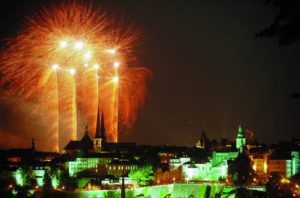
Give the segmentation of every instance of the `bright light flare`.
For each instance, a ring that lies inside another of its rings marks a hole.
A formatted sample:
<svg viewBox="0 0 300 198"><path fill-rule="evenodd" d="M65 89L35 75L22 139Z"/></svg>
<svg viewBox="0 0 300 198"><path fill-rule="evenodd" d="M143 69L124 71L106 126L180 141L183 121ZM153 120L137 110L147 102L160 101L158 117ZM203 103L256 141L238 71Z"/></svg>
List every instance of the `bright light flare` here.
<svg viewBox="0 0 300 198"><path fill-rule="evenodd" d="M34 108L28 108L24 106L28 115L25 117L33 123L52 123L44 126L43 133L33 130L31 136L49 136L40 149L58 148L62 149L70 139L74 138L77 131L74 123L78 123L79 128L88 120L91 131L95 131L96 115L95 109L99 106L105 111L107 134L108 140L117 140L118 133L131 130L134 126L139 108L143 106L147 89L148 69L141 67L135 67L136 61L132 47L138 37L138 32L131 27L106 14L106 11L91 3L72 1L59 1L48 8L46 7L37 13L29 16L27 22L15 37L11 38L5 47L0 62L2 77L0 86L5 87L5 102L16 101L16 95L18 96L17 104L34 104ZM90 66L87 68L83 67L86 62ZM48 116L40 116L42 112ZM113 63L120 60L120 63ZM77 109L80 113L76 114ZM11 110L16 108L12 106Z"/></svg>
<svg viewBox="0 0 300 198"><path fill-rule="evenodd" d="M112 80L114 83L118 83L119 81L119 77L118 76L114 76L112 79Z"/></svg>
<svg viewBox="0 0 300 198"><path fill-rule="evenodd" d="M117 52L118 51L114 48L110 49L109 49L106 51L110 54L115 55Z"/></svg>
<svg viewBox="0 0 300 198"><path fill-rule="evenodd" d="M90 60L92 56L92 53L90 52L86 52L84 55L84 59L86 60Z"/></svg>
<svg viewBox="0 0 300 198"><path fill-rule="evenodd" d="M76 73L76 69L72 68L71 69L70 67L69 72L73 77Z"/></svg>
<svg viewBox="0 0 300 198"><path fill-rule="evenodd" d="M64 40L62 42L61 40L59 44L60 48L66 48L68 45L68 41Z"/></svg>
<svg viewBox="0 0 300 198"><path fill-rule="evenodd" d="M83 49L84 45L85 44L81 41L76 41L74 45L75 49L79 50L82 49Z"/></svg>
<svg viewBox="0 0 300 198"><path fill-rule="evenodd" d="M100 65L98 64L94 64L94 69L98 70L100 67Z"/></svg>
<svg viewBox="0 0 300 198"><path fill-rule="evenodd" d="M53 64L52 67L53 70L56 71L59 69L59 65L57 64Z"/></svg>
<svg viewBox="0 0 300 198"><path fill-rule="evenodd" d="M120 64L120 62L116 61L113 63L113 65L115 68L119 68Z"/></svg>

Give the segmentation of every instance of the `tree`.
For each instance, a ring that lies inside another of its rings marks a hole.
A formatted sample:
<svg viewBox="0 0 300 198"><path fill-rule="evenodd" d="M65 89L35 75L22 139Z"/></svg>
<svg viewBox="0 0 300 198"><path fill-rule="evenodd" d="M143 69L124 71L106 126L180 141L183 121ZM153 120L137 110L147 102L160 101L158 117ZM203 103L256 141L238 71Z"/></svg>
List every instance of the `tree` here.
<svg viewBox="0 0 300 198"><path fill-rule="evenodd" d="M158 152L155 150L150 150L145 152L144 152L142 156L141 157L140 162L143 164L147 164L145 165L150 166L154 168L154 169L158 168L160 163L160 159L158 155Z"/></svg>
<svg viewBox="0 0 300 198"><path fill-rule="evenodd" d="M218 140L214 139L212 139L211 144L212 150L217 150L219 146L219 144Z"/></svg>
<svg viewBox="0 0 300 198"><path fill-rule="evenodd" d="M247 154L241 153L237 156L237 158L230 162L229 163L228 171L229 175L229 177L235 185L243 185L247 184L251 182L253 177L255 173L252 167L252 163L250 159Z"/></svg>
<svg viewBox="0 0 300 198"><path fill-rule="evenodd" d="M226 147L226 145L227 145L231 142L229 140L225 138L221 138L220 140L220 144L222 147Z"/></svg>
<svg viewBox="0 0 300 198"><path fill-rule="evenodd" d="M129 178L133 180L136 185L139 185L144 186L148 184L148 182L154 179L153 171L152 166L147 165L147 166L142 167L134 170L131 170L128 176L129 176Z"/></svg>
<svg viewBox="0 0 300 198"><path fill-rule="evenodd" d="M51 195L51 191L53 190L52 185L51 178L49 174L50 173L46 171L44 175L44 184L43 188L44 192L44 196L42 197L50 197Z"/></svg>
<svg viewBox="0 0 300 198"><path fill-rule="evenodd" d="M19 167L21 168L17 169L15 177L16 180L16 184L20 186L31 186L34 182L33 176L32 169L28 167Z"/></svg>
<svg viewBox="0 0 300 198"><path fill-rule="evenodd" d="M76 184L76 180L73 178L69 176L68 172L64 169L60 169L59 180L60 181L60 185L64 186L66 190L73 190L75 189L77 185Z"/></svg>
<svg viewBox="0 0 300 198"><path fill-rule="evenodd" d="M281 45L286 45L295 42L299 42L300 40L300 1L298 0L265 0L265 5L271 5L274 7L279 9L279 13L278 14L275 18L272 24L267 28L261 31L256 34L256 37L270 37L268 38L278 37L279 43Z"/></svg>

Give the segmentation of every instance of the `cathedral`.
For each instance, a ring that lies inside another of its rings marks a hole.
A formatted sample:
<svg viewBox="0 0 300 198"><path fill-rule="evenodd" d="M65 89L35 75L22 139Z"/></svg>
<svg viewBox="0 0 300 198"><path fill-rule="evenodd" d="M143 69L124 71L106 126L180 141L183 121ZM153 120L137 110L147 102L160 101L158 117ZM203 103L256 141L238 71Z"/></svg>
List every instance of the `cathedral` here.
<svg viewBox="0 0 300 198"><path fill-rule="evenodd" d="M86 127L84 134L81 140L77 141L70 141L66 146L63 151L65 153L71 154L86 153L91 152L95 153L99 153L104 150L105 150L106 140L105 127L104 118L104 114L102 110L101 119L101 123L100 120L100 111L98 108L97 119L96 129L95 138L91 139L88 134L88 128Z"/></svg>

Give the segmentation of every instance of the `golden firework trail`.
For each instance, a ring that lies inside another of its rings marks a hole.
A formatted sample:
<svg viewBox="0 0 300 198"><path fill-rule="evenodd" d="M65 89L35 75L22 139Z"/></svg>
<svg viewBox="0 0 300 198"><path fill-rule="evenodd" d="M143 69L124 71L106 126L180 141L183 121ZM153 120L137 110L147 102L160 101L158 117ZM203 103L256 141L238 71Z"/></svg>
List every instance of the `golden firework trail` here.
<svg viewBox="0 0 300 198"><path fill-rule="evenodd" d="M108 140L117 142L119 127L124 131L132 129L135 122L138 110L144 103L146 92L146 83L150 73L146 68L133 66L135 58L132 47L139 34L130 26L119 23L100 8L95 5L74 1L64 1L49 7L45 7L39 12L26 18L24 26L15 37L7 40L7 46L1 53L1 70L3 77L0 81L6 90L5 99L10 100L15 97L20 101L29 101L36 104L36 108L28 109L29 113L38 113L42 108L46 115L41 115L39 119L47 123L44 133L48 135L53 150L57 151L62 149L70 139L76 139L81 138L84 125L88 124L91 133L95 131L97 111L98 106L104 110Z"/></svg>

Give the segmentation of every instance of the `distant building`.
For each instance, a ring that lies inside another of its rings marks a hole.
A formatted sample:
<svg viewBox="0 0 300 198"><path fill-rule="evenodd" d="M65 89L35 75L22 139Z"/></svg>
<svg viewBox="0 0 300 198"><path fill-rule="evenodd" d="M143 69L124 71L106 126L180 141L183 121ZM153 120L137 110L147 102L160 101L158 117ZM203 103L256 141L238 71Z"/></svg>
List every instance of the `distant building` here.
<svg viewBox="0 0 300 198"><path fill-rule="evenodd" d="M171 158L174 158L176 154L173 152L159 152L158 155L160 159L160 163L169 163Z"/></svg>
<svg viewBox="0 0 300 198"><path fill-rule="evenodd" d="M138 167L138 162L132 159L119 159L117 160L113 160L108 164L106 165L107 169L107 171L108 175L112 175L117 178L128 174L131 170L136 170Z"/></svg>
<svg viewBox="0 0 300 198"><path fill-rule="evenodd" d="M238 127L238 131L236 139L236 147L241 154L244 150L245 145L246 147L246 139L243 127L241 124Z"/></svg>
<svg viewBox="0 0 300 198"><path fill-rule="evenodd" d="M200 137L196 143L195 147L196 145L196 148L202 149L205 149L205 143L207 140L206 136L205 135L204 131L203 131L200 136Z"/></svg>
<svg viewBox="0 0 300 198"><path fill-rule="evenodd" d="M137 162L132 162L134 161L125 159L133 159L133 154L136 148L136 143L108 143L106 140L104 117L103 111L102 110L101 121L100 123L100 114L98 108L95 137L91 139L88 134L88 130L86 127L84 135L81 140L77 141L70 141L65 148L63 152L74 158L65 162L65 168L68 172L70 176L75 176L81 173L83 174L86 173L87 175L92 172L96 174L105 175L110 174L118 177L122 175L121 173L128 173L128 171L132 170L137 168Z"/></svg>
<svg viewBox="0 0 300 198"><path fill-rule="evenodd" d="M268 158L271 153L272 152L268 149L257 147L255 148L250 148L248 152L249 156L253 163L253 167L252 167L256 174L261 175L259 176L264 176L267 174L268 164Z"/></svg>
<svg viewBox="0 0 300 198"><path fill-rule="evenodd" d="M101 123L100 125L99 110L98 108L97 121L95 136L93 140L89 137L88 132L88 128L86 127L84 134L84 135L81 140L77 141L70 141L66 146L63 151L63 152L68 154L72 156L75 156L79 154L83 155L84 154L92 152L96 153L100 153L105 147L106 143L106 139L104 121L104 115L102 110Z"/></svg>
<svg viewBox="0 0 300 198"><path fill-rule="evenodd" d="M99 171L103 171L105 175L106 171L101 170L101 167L105 167L105 165L111 162L112 158L113 157L109 154L100 154L96 155L92 155L84 157L79 157L74 160L69 161L65 163L65 167L71 177L75 176L79 173L83 171L95 171L93 172Z"/></svg>
<svg viewBox="0 0 300 198"><path fill-rule="evenodd" d="M70 141L66 146L63 151L63 153L65 153L71 156L83 155L84 154L93 151L93 142L90 138L88 134L88 132L87 127L86 129L83 136L81 140L77 141Z"/></svg>
<svg viewBox="0 0 300 198"><path fill-rule="evenodd" d="M300 172L300 152L298 151L292 151L291 153L292 169L291 171L293 172L291 173L292 175L299 174Z"/></svg>
<svg viewBox="0 0 300 198"><path fill-rule="evenodd" d="M196 161L191 161L187 162L182 165L182 179L187 180L211 180L211 169L212 171L211 163L210 161L202 160L203 161L194 162Z"/></svg>
<svg viewBox="0 0 300 198"><path fill-rule="evenodd" d="M275 152L270 155L267 166L268 167L267 172L269 174L273 172L277 172L281 174L283 176L288 178L300 172L299 166L300 167L299 151L292 151L288 153L285 153L287 152L281 153Z"/></svg>
<svg viewBox="0 0 300 198"><path fill-rule="evenodd" d="M181 157L178 157L170 158L169 164L169 168L171 171L176 170L185 163L191 161L191 158L189 156L185 155Z"/></svg>
<svg viewBox="0 0 300 198"><path fill-rule="evenodd" d="M98 109L97 118L96 131L95 136L93 140L93 145L94 151L95 153L99 153L104 149L106 142L105 126L104 119L104 115L102 110L101 120L101 124L100 126L99 115L99 107Z"/></svg>

